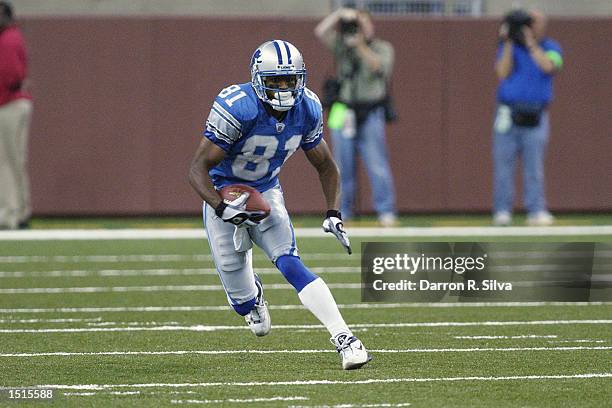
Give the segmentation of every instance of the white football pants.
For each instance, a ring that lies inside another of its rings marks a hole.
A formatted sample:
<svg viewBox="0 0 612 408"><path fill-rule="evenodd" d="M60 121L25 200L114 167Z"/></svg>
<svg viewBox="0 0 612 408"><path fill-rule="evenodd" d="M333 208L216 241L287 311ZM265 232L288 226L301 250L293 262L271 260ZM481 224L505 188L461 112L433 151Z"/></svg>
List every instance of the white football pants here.
<svg viewBox="0 0 612 408"><path fill-rule="evenodd" d="M258 225L253 227L237 228L230 223L225 222L215 214L214 208L207 204L203 204L204 223L215 265L228 297L229 304L241 304L258 296L253 274L251 241L259 246L273 263L281 256L286 255L298 256L293 227L285 206L281 188L277 186L263 193L264 197L270 205L271 213Z"/></svg>

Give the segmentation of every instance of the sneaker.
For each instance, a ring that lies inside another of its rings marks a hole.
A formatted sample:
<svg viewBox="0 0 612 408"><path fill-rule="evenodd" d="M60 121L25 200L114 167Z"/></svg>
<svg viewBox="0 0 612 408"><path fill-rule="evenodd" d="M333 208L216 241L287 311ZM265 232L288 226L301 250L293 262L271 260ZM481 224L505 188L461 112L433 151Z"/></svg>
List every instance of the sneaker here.
<svg viewBox="0 0 612 408"><path fill-rule="evenodd" d="M379 225L385 228L396 227L399 223L396 215L392 213L384 213L386 214L381 214L378 218Z"/></svg>
<svg viewBox="0 0 612 408"><path fill-rule="evenodd" d="M546 211L541 211L534 214L528 215L527 220L527 225L532 226L551 226L554 222L554 218L550 212Z"/></svg>
<svg viewBox="0 0 612 408"><path fill-rule="evenodd" d="M254 307L245 317L246 322L253 333L257 336L265 336L271 331L271 320L266 301L264 300L262 283L259 277L255 273L255 283L258 289L258 293Z"/></svg>
<svg viewBox="0 0 612 408"><path fill-rule="evenodd" d="M357 369L369 362L372 358L368 353L366 349L359 339L347 333L341 333L329 340L335 345L335 346L341 357L343 370Z"/></svg>
<svg viewBox="0 0 612 408"><path fill-rule="evenodd" d="M512 216L509 212L505 211L499 211L494 214L493 219L493 225L498 226L509 226L512 222Z"/></svg>

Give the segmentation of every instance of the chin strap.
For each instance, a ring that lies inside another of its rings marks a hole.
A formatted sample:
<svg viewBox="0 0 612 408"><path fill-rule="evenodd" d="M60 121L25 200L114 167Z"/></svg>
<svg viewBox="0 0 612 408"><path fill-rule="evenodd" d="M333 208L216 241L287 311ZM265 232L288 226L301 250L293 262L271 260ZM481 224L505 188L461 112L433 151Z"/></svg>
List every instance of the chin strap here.
<svg viewBox="0 0 612 408"><path fill-rule="evenodd" d="M274 93L277 98L269 99L269 103L274 110L281 111L286 111L292 108L295 104L295 99L291 91L278 91Z"/></svg>

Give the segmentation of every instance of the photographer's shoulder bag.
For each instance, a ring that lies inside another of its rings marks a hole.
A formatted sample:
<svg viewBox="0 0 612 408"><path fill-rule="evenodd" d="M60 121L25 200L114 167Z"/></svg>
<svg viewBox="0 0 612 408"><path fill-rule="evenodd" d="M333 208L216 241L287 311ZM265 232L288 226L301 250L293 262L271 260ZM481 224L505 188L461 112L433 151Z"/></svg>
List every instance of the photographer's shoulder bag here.
<svg viewBox="0 0 612 408"><path fill-rule="evenodd" d="M517 126L524 127L537 127L540 123L542 115L546 107L540 104L519 103L510 105L511 111L511 116L513 124Z"/></svg>
<svg viewBox="0 0 612 408"><path fill-rule="evenodd" d="M323 86L322 98L321 102L324 109L330 108L334 102L338 100L340 88L341 84L338 78L332 76L328 76L324 81Z"/></svg>

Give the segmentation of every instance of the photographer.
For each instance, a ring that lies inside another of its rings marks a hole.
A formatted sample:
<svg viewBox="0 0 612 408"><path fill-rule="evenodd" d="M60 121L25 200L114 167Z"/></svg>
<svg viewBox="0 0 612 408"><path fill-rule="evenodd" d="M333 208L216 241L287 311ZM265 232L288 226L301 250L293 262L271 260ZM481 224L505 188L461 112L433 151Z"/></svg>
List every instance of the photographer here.
<svg viewBox="0 0 612 408"><path fill-rule="evenodd" d="M500 82L497 91L497 107L494 129L493 157L494 161L494 188L493 223L497 225L511 225L514 188L514 171L518 156L522 155L523 163L524 189L524 203L528 213L527 221L529 225L541 226L553 224L553 218L547 209L544 191L544 160L549 134L549 122L548 107L553 97L553 75L561 69L563 63L561 49L558 43L545 36L547 21L545 16L539 11L526 12L522 10L515 10L506 15L499 31L499 44L495 69Z"/></svg>
<svg viewBox="0 0 612 408"><path fill-rule="evenodd" d="M9 2L0 0L0 229L24 229L29 227L31 212L29 182L27 167L27 157L29 129L32 112L32 105L31 96L26 88L28 69L28 59L24 39L20 29L16 24L12 6Z"/></svg>
<svg viewBox="0 0 612 408"><path fill-rule="evenodd" d="M387 99L387 84L391 74L394 58L394 51L390 43L374 38L374 27L369 15L364 11L348 8L340 8L322 20L315 29L315 34L333 53L336 60L338 87L330 110L328 124L331 130L335 158L340 168L342 189L341 202L341 209L344 219L353 218L356 184L356 154L359 153L367 169L372 188L372 200L381 226L392 226L397 223L393 180L388 160L385 136L385 113L392 114L390 110L385 110Z"/></svg>

